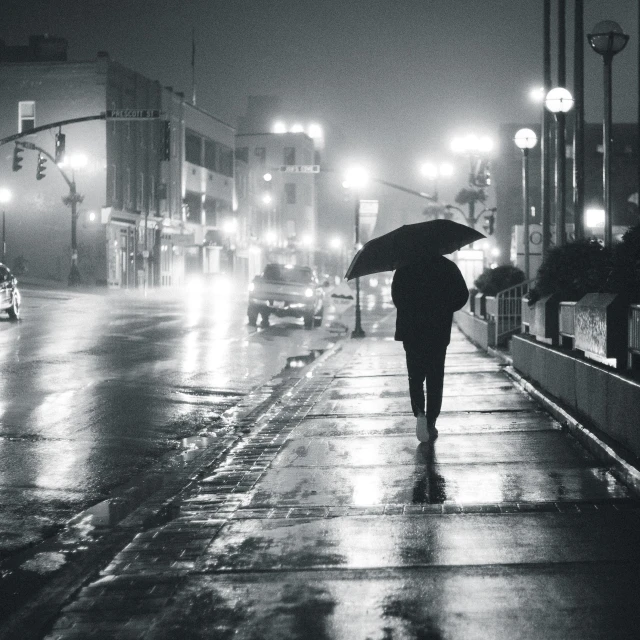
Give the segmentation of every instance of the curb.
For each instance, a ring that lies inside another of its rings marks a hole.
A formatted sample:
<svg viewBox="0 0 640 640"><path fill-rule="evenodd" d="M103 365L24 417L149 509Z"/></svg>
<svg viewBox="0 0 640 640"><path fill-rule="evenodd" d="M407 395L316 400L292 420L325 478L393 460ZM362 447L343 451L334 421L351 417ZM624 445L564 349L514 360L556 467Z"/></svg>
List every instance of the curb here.
<svg viewBox="0 0 640 640"><path fill-rule="evenodd" d="M640 496L640 470L623 458L611 447L548 396L542 392L517 372L509 362L504 370L521 389L533 397L559 422L591 453L599 460L610 466L614 476L628 487L636 496ZM495 356L503 359L500 355Z"/></svg>
<svg viewBox="0 0 640 640"><path fill-rule="evenodd" d="M341 341L335 340L319 357L290 376L277 390L269 389L271 382L282 374L277 374L251 391L246 399L228 410L232 414L237 427L236 431L220 441L220 445L205 447L193 464L176 473L175 478L149 495L98 539L86 542L85 556L66 566L62 573L53 576L37 587L33 598L26 602L10 616L4 619L0 628L0 638L14 638L19 636L26 640L40 638L49 625L61 615L62 609L87 582L95 579L139 534L168 524L176 515L176 505L196 486L204 475L214 473L237 447L252 435L245 432L250 421L257 431L268 422L273 412L279 413L285 406L283 396L298 388L313 377L313 372L345 347ZM79 517L77 513L61 532L16 555L17 560L24 554L61 552L66 545L69 525ZM178 458L182 453L167 454L166 460ZM148 475L155 473L153 468L144 472Z"/></svg>

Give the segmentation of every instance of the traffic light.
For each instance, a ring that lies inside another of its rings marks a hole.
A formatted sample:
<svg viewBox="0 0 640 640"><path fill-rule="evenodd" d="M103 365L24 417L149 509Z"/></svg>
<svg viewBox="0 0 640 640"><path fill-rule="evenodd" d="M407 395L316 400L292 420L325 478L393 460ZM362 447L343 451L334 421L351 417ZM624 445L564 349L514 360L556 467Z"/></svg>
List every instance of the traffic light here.
<svg viewBox="0 0 640 640"><path fill-rule="evenodd" d="M483 227L485 231L486 231L488 235L493 235L494 231L495 221L495 213L492 212L491 214L486 216L483 222Z"/></svg>
<svg viewBox="0 0 640 640"><path fill-rule="evenodd" d="M12 168L14 172L19 171L22 167L23 156L22 158L23 149L17 145L14 147L13 160L13 164Z"/></svg>
<svg viewBox="0 0 640 640"><path fill-rule="evenodd" d="M66 138L65 134L59 132L55 138L55 160L56 164L60 164L64 163L65 157L65 146Z"/></svg>
<svg viewBox="0 0 640 640"><path fill-rule="evenodd" d="M40 154L38 156L36 177L38 181L45 177L46 161L46 157Z"/></svg>
<svg viewBox="0 0 640 640"><path fill-rule="evenodd" d="M472 185L481 188L490 186L491 184L490 162L487 159L479 158L475 160L470 177L470 181Z"/></svg>
<svg viewBox="0 0 640 640"><path fill-rule="evenodd" d="M162 160L168 161L171 157L171 122L168 120L164 121L163 136L163 149Z"/></svg>

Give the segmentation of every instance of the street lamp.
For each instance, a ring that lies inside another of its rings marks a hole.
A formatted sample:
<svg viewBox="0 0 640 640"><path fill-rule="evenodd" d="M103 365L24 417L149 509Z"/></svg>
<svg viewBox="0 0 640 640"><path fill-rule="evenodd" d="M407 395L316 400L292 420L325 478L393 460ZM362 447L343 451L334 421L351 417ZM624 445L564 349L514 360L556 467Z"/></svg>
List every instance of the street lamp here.
<svg viewBox="0 0 640 640"><path fill-rule="evenodd" d="M545 107L555 116L557 125L556 129L556 162L555 167L556 199L556 245L561 246L566 244L566 197L565 193L566 179L565 173L566 169L565 126L565 115L573 106L574 100L570 92L565 87L556 87L549 91L545 99Z"/></svg>
<svg viewBox="0 0 640 640"><path fill-rule="evenodd" d="M476 187L486 187L490 185L489 162L487 157L494 148L493 140L488 136L479 136L475 134L470 134L453 138L451 145L451 150L455 153L464 155L468 157L470 162L469 185Z"/></svg>
<svg viewBox="0 0 640 640"><path fill-rule="evenodd" d="M625 34L619 24L613 21L601 21L595 25L591 33L587 37L590 45L595 52L603 56L604 70L604 107L603 130L603 194L605 217L604 240L605 246L611 246L613 239L610 181L611 170L612 116L612 60L615 55L624 49L630 37Z"/></svg>
<svg viewBox="0 0 640 640"><path fill-rule="evenodd" d="M438 164L431 162L426 162L421 165L420 170L423 176L434 182L433 183L434 189L432 199L437 202L438 198L438 179L441 177L449 178L454 174L454 166L449 162L442 162Z"/></svg>
<svg viewBox="0 0 640 640"><path fill-rule="evenodd" d="M352 189L355 197L355 250L358 251L360 247L360 190L368 183L369 179L368 173L362 166L353 166L346 174L343 186ZM361 323L360 290L360 279L356 278L355 326L351 336L353 338L361 338L365 337L365 333L362 328Z"/></svg>
<svg viewBox="0 0 640 640"><path fill-rule="evenodd" d="M537 137L534 131L528 128L524 128L517 131L514 137L514 141L517 147L522 150L522 190L523 212L523 231L524 253L524 269L527 281L530 277L530 258L529 235L529 150L535 147L537 142Z"/></svg>
<svg viewBox="0 0 640 640"><path fill-rule="evenodd" d="M2 262L5 263L6 259L6 238L5 215L4 207L3 205L2 218ZM12 195L9 189L5 188L0 188L0 204L4 205L11 200Z"/></svg>

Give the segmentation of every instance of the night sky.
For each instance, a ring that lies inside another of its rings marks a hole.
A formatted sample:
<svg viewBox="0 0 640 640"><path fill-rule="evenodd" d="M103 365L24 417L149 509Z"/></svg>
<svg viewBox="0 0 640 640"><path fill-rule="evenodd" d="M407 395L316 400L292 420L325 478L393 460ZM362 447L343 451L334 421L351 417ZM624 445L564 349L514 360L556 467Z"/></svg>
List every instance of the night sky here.
<svg viewBox="0 0 640 640"><path fill-rule="evenodd" d="M3 0L0 36L8 44L26 44L29 34L47 33L68 38L71 60L93 59L98 50L107 50L113 59L190 96L191 31L195 27L197 51L197 104L234 125L245 110L246 95L281 95L286 108L328 126L345 137L348 159L360 159L380 177L423 189L417 167L422 159L448 156L451 136L473 130L483 133L494 133L501 122L538 122L541 109L527 98L529 89L540 82L542 71L542 0L267 0ZM637 120L637 2L630 0L585 0L585 26L587 31L601 19L616 19L631 37L628 47L614 60L614 120L631 122ZM602 88L601 58L585 46L586 115L589 122L601 118ZM573 1L567 0L567 78L571 84ZM553 25L556 21L556 3L552 1Z"/></svg>

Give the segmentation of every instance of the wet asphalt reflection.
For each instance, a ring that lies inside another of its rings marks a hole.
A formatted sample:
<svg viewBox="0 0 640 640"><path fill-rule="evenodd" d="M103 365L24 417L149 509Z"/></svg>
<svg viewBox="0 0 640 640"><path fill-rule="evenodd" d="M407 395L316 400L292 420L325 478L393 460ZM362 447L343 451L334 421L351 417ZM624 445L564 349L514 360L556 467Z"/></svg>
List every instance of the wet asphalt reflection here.
<svg viewBox="0 0 640 640"><path fill-rule="evenodd" d="M23 289L23 317L19 324L0 319L0 497L3 507L0 519L0 558L33 544L59 530L63 523L92 505L95 524L113 523L127 510L118 501L108 500L111 491L128 483L172 451L182 451L182 461L187 464L198 448L234 427L222 416L251 390L286 368L300 366L335 342L341 335L327 329L333 318L327 315L324 328L305 330L300 319L273 319L270 327L257 329L246 326L246 297L241 287L228 286L177 292L152 292L146 297L136 292L111 292L103 294ZM148 493L137 488L140 500ZM377 303L371 298L371 312Z"/></svg>

